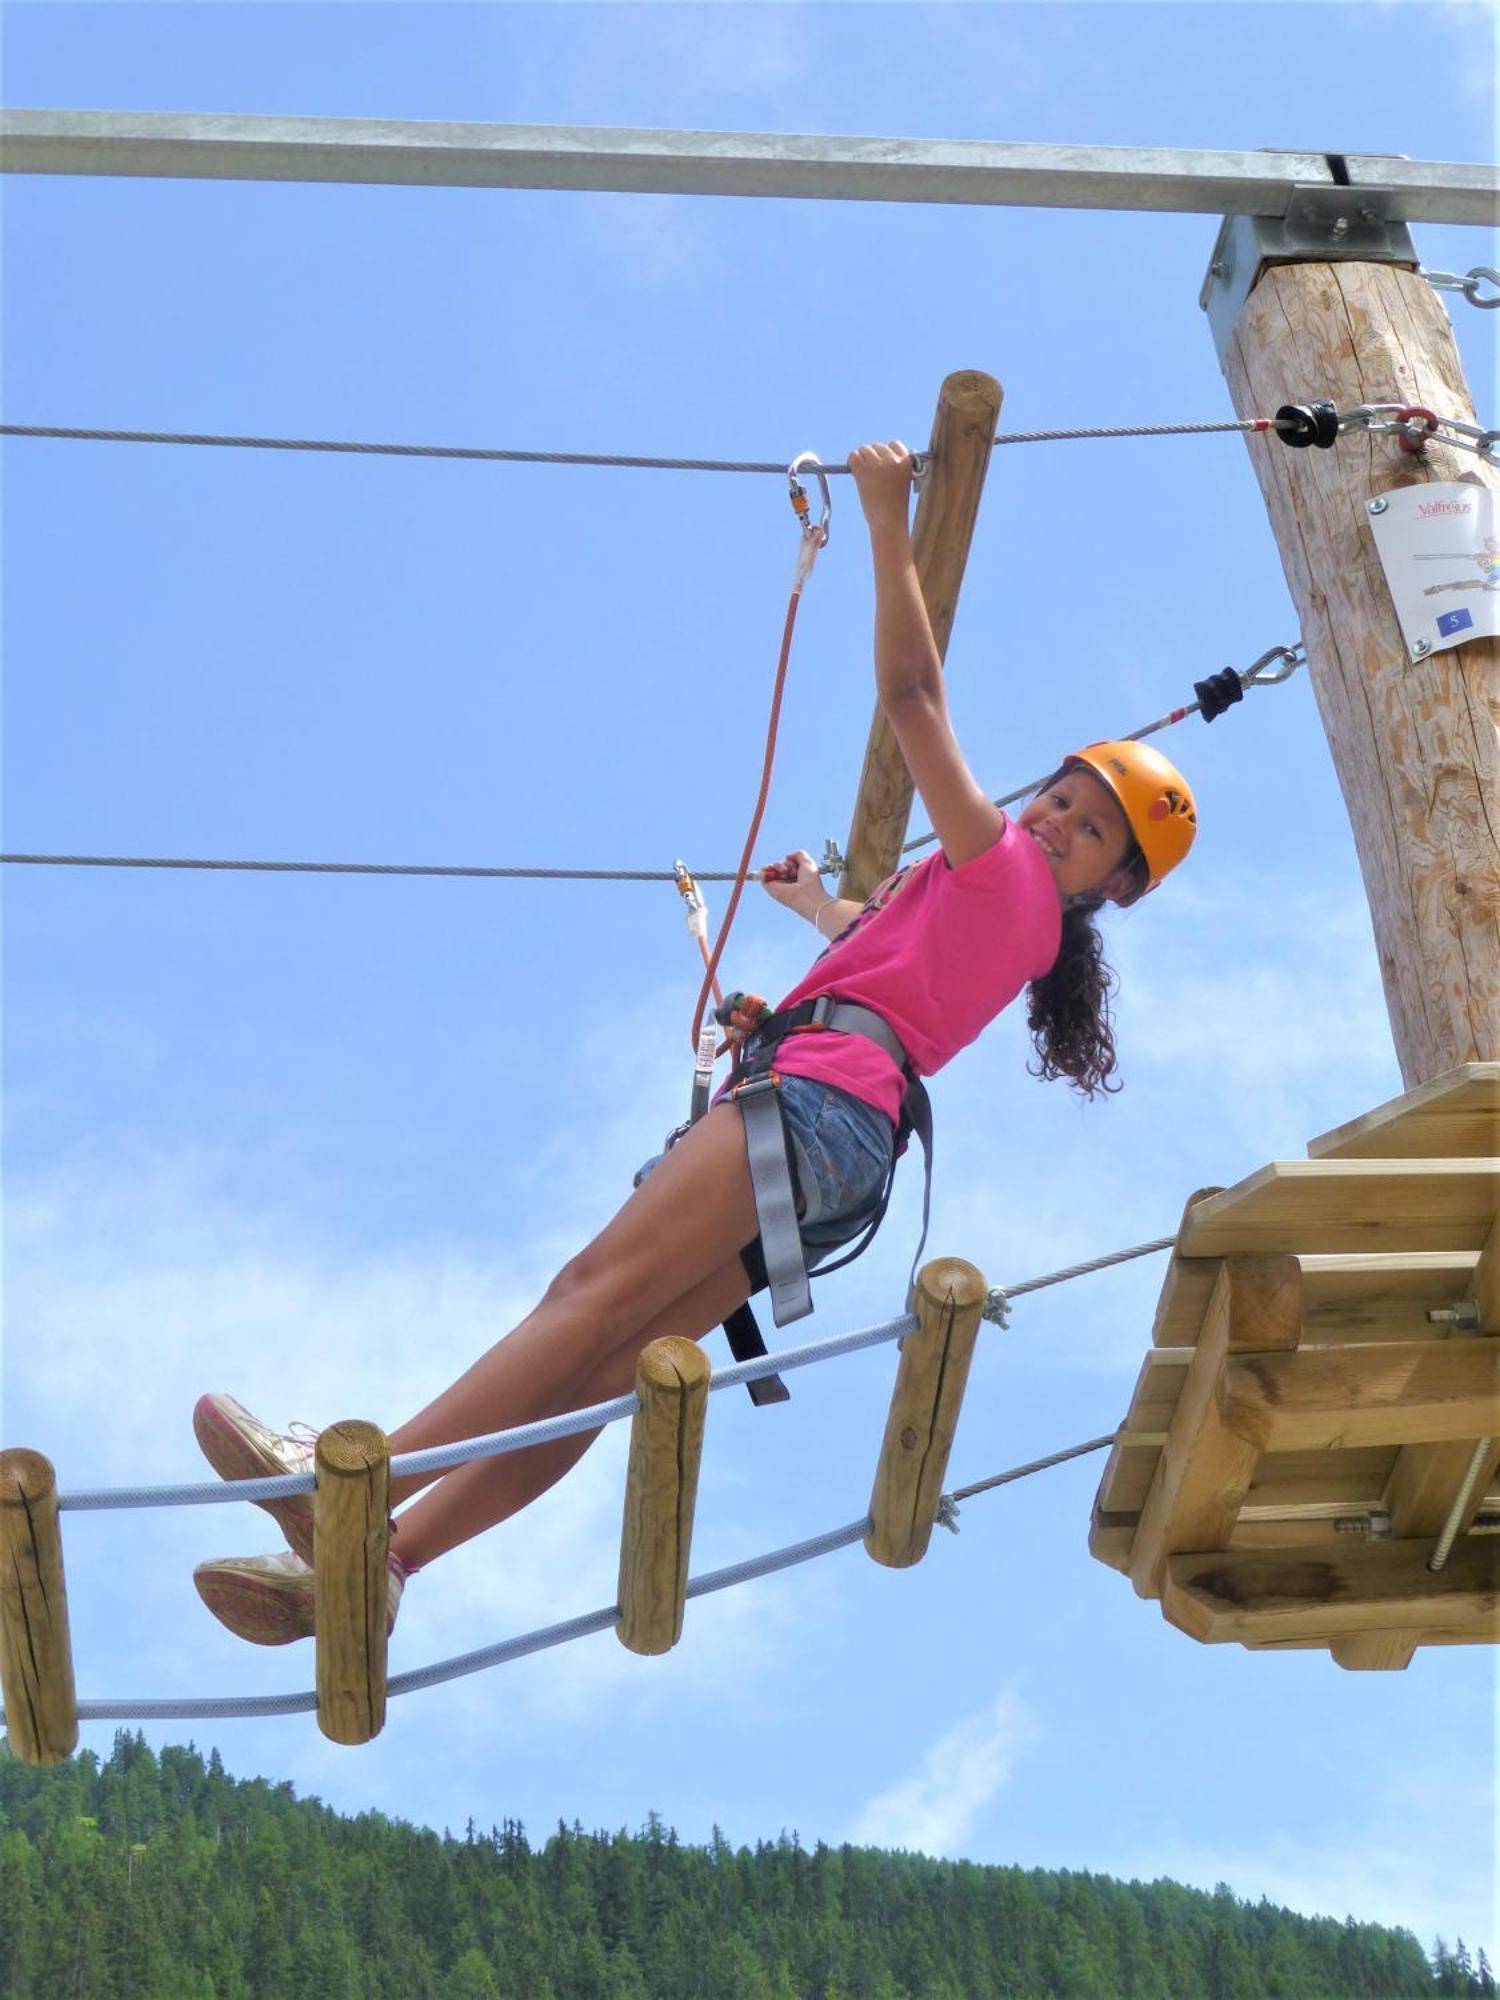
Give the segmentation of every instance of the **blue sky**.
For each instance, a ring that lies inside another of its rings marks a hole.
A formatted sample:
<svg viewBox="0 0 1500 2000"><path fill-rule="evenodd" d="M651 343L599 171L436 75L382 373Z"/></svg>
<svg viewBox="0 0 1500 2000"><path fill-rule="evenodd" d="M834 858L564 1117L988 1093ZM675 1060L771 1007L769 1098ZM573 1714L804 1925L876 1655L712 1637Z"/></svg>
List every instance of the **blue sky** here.
<svg viewBox="0 0 1500 2000"><path fill-rule="evenodd" d="M6 1439L47 1450L67 1487L199 1476L188 1413L200 1389L227 1388L269 1420L403 1419L530 1305L558 1263L606 1218L685 1104L697 959L670 888L9 870L5 888ZM8 441L5 462L7 849L603 867L732 866L748 819L796 532L774 481ZM1003 428L1210 420L1232 414L1197 300L1213 218L472 191L8 178L4 195L5 409L13 422L780 459L897 434L924 443L942 376L985 367L1007 386ZM306 1720L199 1728L232 1768L425 1823L637 1825L655 1808L689 1837L859 1839L999 1861L1177 1878L1492 1944L1493 1659L1442 1648L1395 1676L1193 1645L1085 1550L1095 1458L975 1501L916 1571L885 1573L855 1551L696 1606L673 1656L638 1662L609 1635L397 1704L375 1746L339 1751ZM1482 6L19 6L5 9L5 100L13 106L211 111L1490 156L1495 15ZM940 1155L931 1244L1010 1282L1171 1231L1192 1187L1233 1181L1399 1090L1359 870L1306 675L1162 740L1198 785L1204 830L1189 869L1111 931L1125 1091L1094 1108L1031 1079L1015 1012L935 1086ZM1192 681L1298 635L1245 444L1229 438L1015 448L992 470L948 662L956 722L973 764L999 792L1190 697ZM305 1688L310 1651L257 1654L218 1631L190 1589L193 1561L277 1545L262 1515L228 1509L68 1518L66 1547L80 1693L92 1698ZM982 1340L949 1479L956 1485L1115 1427L1148 1342L1160 1258L1034 1296ZM855 1518L866 1502L893 1364L885 1350L801 1375L784 1410L713 1399L694 1564L711 1567ZM625 1438L614 1431L553 1497L413 1584L392 1649L398 1671L611 1601ZM845 486L800 621L764 852L846 834L871 708L868 555ZM815 1334L871 1322L899 1308L920 1194L909 1170L877 1249L820 1289ZM812 934L763 899L747 902L729 959L730 982L773 992L801 972ZM1493 403L1495 318L1453 305L1478 407ZM1498 261L1482 231L1418 228L1429 268Z"/></svg>

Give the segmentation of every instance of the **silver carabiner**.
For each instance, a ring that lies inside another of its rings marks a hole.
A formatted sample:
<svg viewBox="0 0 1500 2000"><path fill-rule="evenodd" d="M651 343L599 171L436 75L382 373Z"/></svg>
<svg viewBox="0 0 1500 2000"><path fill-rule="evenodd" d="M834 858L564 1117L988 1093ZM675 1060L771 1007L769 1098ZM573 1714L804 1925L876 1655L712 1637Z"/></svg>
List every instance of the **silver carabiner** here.
<svg viewBox="0 0 1500 2000"><path fill-rule="evenodd" d="M1305 646L1299 641L1294 647L1278 646L1267 651L1241 675L1242 686L1276 685L1285 681L1306 661ZM1279 671L1271 672L1265 671L1273 660L1282 662Z"/></svg>
<svg viewBox="0 0 1500 2000"><path fill-rule="evenodd" d="M831 495L826 472L816 452L807 451L794 458L788 469L791 502L805 535L816 535L818 547L826 546L829 540L831 516ZM798 475L805 470L817 478L821 499L821 517L815 528L812 524L806 490Z"/></svg>

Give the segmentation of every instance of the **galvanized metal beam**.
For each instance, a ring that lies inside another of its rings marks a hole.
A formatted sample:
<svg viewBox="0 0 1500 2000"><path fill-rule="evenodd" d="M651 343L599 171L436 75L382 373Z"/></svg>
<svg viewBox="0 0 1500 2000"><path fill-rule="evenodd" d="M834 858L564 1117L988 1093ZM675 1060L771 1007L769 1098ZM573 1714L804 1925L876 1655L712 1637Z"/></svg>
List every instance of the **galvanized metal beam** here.
<svg viewBox="0 0 1500 2000"><path fill-rule="evenodd" d="M1297 188L1344 185L1389 191L1388 220L1479 224L1500 220L1500 171L1493 167L1300 152L1242 152L597 128L19 109L0 115L0 169L15 173L589 190L1283 216Z"/></svg>

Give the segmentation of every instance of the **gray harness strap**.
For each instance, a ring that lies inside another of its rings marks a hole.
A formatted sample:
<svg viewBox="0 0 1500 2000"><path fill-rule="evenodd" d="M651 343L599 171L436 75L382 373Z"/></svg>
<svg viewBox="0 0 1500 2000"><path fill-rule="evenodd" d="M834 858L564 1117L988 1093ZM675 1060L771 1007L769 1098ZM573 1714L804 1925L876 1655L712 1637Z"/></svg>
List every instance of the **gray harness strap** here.
<svg viewBox="0 0 1500 2000"><path fill-rule="evenodd" d="M795 1197L787 1156L786 1139L775 1078L768 1074L741 1087L734 1095L742 1114L761 1247L775 1322L779 1326L811 1313L812 1303L798 1226Z"/></svg>
<svg viewBox="0 0 1500 2000"><path fill-rule="evenodd" d="M775 1323L780 1326L813 1311L776 1079L769 1072L741 1084L732 1095L741 1108L762 1253ZM863 1036L879 1045L915 1087L908 1088L908 1116L923 1148L927 1170L919 1261L926 1238L931 1186L931 1118L925 1091L915 1084L904 1047L884 1018L869 1008L822 995L814 1002L807 1026ZM753 1058L756 1040L752 1036L746 1053Z"/></svg>

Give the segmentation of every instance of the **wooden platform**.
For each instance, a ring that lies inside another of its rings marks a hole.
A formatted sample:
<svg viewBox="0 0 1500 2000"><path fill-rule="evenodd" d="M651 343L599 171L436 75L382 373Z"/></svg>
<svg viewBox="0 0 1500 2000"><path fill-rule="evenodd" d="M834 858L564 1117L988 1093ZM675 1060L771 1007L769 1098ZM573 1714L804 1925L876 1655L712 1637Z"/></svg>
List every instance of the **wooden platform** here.
<svg viewBox="0 0 1500 2000"><path fill-rule="evenodd" d="M1168 1620L1202 1642L1237 1641L1252 1648L1327 1647L1343 1667L1404 1668L1419 1645L1496 1642L1500 1621L1500 1064L1482 1062L1453 1072L1309 1143L1307 1160L1272 1164L1229 1190L1203 1189L1189 1199L1156 1314L1152 1343L1098 1490L1090 1534L1091 1553L1129 1576L1139 1595L1158 1599ZM1450 1553L1437 1571L1429 1565L1481 1439L1489 1439ZM1459 1322L1427 1317L1459 1308Z"/></svg>

